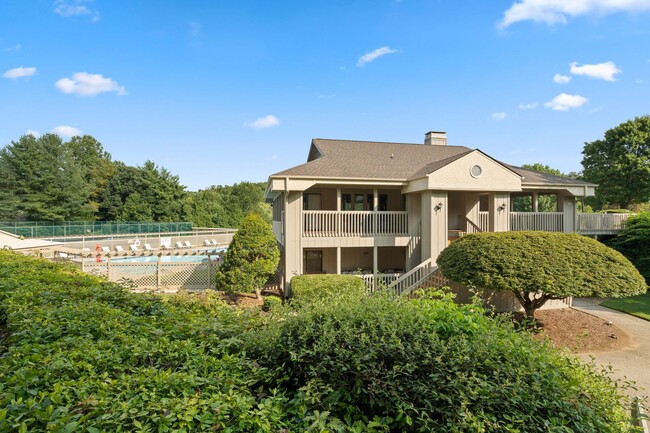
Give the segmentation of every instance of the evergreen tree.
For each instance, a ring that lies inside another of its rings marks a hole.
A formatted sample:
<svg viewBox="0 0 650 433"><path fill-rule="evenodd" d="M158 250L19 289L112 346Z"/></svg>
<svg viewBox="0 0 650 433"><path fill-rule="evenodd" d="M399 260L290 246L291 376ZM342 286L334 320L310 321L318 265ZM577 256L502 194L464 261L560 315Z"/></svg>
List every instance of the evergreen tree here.
<svg viewBox="0 0 650 433"><path fill-rule="evenodd" d="M255 292L259 298L263 284L273 275L279 262L280 255L275 236L270 225L259 215L251 213L243 221L240 228L234 235L230 245L224 257L223 263L216 273L216 282L217 288L233 293L245 292L250 293Z"/></svg>

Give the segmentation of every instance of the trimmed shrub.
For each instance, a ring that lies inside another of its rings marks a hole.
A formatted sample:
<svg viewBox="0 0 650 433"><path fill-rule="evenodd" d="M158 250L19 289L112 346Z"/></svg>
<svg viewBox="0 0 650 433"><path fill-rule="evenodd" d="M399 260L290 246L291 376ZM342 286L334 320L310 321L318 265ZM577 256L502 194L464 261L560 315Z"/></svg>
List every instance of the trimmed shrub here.
<svg viewBox="0 0 650 433"><path fill-rule="evenodd" d="M361 420L376 431L411 432L630 432L627 412L621 405L615 384L578 360L565 357L550 347L535 341L527 334L518 334L508 324L489 319L478 306L457 306L450 300L408 299L379 295L363 299L332 299L328 302L304 304L291 314L246 335L246 350L263 366L270 369L279 366L269 387L281 386L293 395L291 413L326 413L337 420Z"/></svg>
<svg viewBox="0 0 650 433"><path fill-rule="evenodd" d="M342 296L363 297L366 293L365 286L363 280L357 276L351 275L326 274L324 275L304 275L296 276L291 279L291 298L296 301L301 302L315 302L335 296Z"/></svg>
<svg viewBox="0 0 650 433"><path fill-rule="evenodd" d="M590 238L575 234L523 231L519 232L480 233L465 236L448 247L439 255L437 262L445 276L454 281L486 289L513 291L529 318L534 318L534 312L550 299L560 299L570 296L622 297L646 292L646 283L633 265L620 253Z"/></svg>
<svg viewBox="0 0 650 433"><path fill-rule="evenodd" d="M164 297L131 293L116 285L56 264L0 250L0 308L8 333L0 358L0 432L97 432L248 431L275 432L291 426L282 393L276 390L266 390L252 384L263 382L268 373L240 353L241 342L238 338L257 318L231 308L210 294L195 296L187 294Z"/></svg>
<svg viewBox="0 0 650 433"><path fill-rule="evenodd" d="M646 283L650 284L650 212L644 212L629 218L624 229L620 231L618 235L607 243L610 246L620 252L633 263L645 279Z"/></svg>
<svg viewBox="0 0 650 433"><path fill-rule="evenodd" d="M283 302L282 298L275 296L265 296L263 299L263 304L262 308L263 310L268 312L269 311L274 310L282 306Z"/></svg>
<svg viewBox="0 0 650 433"><path fill-rule="evenodd" d="M260 299L262 286L275 272L280 258L280 254L275 237L270 224L257 214L251 213L244 220L241 226L234 235L230 245L223 258L223 262L216 272L216 287L230 293L256 293Z"/></svg>

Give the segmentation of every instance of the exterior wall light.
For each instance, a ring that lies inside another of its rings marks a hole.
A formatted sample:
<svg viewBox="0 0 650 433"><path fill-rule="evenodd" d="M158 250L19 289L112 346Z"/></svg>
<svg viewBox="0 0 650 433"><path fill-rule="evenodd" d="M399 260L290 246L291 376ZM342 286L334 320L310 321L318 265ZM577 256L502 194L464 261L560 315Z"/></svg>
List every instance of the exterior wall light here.
<svg viewBox="0 0 650 433"><path fill-rule="evenodd" d="M443 206L443 204L444 203L440 202L438 204L434 206L434 210L437 211L441 210Z"/></svg>

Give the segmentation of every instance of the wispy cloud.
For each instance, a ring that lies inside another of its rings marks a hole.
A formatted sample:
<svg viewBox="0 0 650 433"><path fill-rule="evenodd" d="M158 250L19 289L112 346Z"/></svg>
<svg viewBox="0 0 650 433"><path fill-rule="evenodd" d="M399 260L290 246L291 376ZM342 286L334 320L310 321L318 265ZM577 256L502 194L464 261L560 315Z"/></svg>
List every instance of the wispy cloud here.
<svg viewBox="0 0 650 433"><path fill-rule="evenodd" d="M505 112L496 112L491 114L491 118L495 120L500 121L505 120L507 116L507 113Z"/></svg>
<svg viewBox="0 0 650 433"><path fill-rule="evenodd" d="M82 131L78 129L71 126L65 125L62 125L55 127L51 132L58 135L62 137L69 137L78 136L82 134Z"/></svg>
<svg viewBox="0 0 650 433"><path fill-rule="evenodd" d="M97 22L101 20L101 17L98 10L88 6L93 4L93 0L56 0L54 3L54 12L63 17L86 16L90 16L91 22Z"/></svg>
<svg viewBox="0 0 650 433"><path fill-rule="evenodd" d="M538 107L538 102L534 102L532 103L524 104L520 104L519 107L519 109L524 110L532 110Z"/></svg>
<svg viewBox="0 0 650 433"><path fill-rule="evenodd" d="M497 24L501 28L506 28L514 23L529 20L550 25L567 23L569 17L594 14L605 15L620 12L637 12L650 10L650 2L646 0L521 0L512 4L510 8L505 11L503 19Z"/></svg>
<svg viewBox="0 0 650 433"><path fill-rule="evenodd" d="M574 95L562 93L553 98L552 100L544 104L547 107L557 111L566 111L573 108L577 108L587 103L588 99L580 95Z"/></svg>
<svg viewBox="0 0 650 433"><path fill-rule="evenodd" d="M357 67L361 67L368 63L372 62L378 58L388 54L396 53L399 51L388 46L383 47L379 48L365 54L360 57L357 63Z"/></svg>
<svg viewBox="0 0 650 433"><path fill-rule="evenodd" d="M601 63L599 64L586 64L579 67L577 62L572 62L570 65L570 73L576 75L583 75L590 78L599 79L612 82L617 80L616 79L615 75L623 72L611 61Z"/></svg>
<svg viewBox="0 0 650 433"><path fill-rule="evenodd" d="M18 52L21 50L22 46L20 43L15 44L15 45L8 47L5 48L4 51L9 52Z"/></svg>
<svg viewBox="0 0 650 433"><path fill-rule="evenodd" d="M280 125L280 120L276 116L272 115L266 115L266 116L259 118L252 122L247 122L243 125L257 129L263 129L272 127Z"/></svg>
<svg viewBox="0 0 650 433"><path fill-rule="evenodd" d="M559 74L555 74L553 78L553 81L556 83L565 84L570 82L572 78L573 77L565 75Z"/></svg>
<svg viewBox="0 0 650 433"><path fill-rule="evenodd" d="M202 25L198 22L192 20L187 22L188 28L188 30L190 37L194 38L198 37L201 33L202 29Z"/></svg>
<svg viewBox="0 0 650 433"><path fill-rule="evenodd" d="M69 94L75 94L81 96L95 96L100 93L109 92L114 92L120 95L124 95L128 94L125 88L112 79L104 77L100 74L91 74L84 72L74 73L71 78L63 78L55 82L55 86L64 93Z"/></svg>
<svg viewBox="0 0 650 433"><path fill-rule="evenodd" d="M2 76L5 78L14 79L25 77L29 77L35 75L38 69L34 67L21 67L23 66L7 70Z"/></svg>

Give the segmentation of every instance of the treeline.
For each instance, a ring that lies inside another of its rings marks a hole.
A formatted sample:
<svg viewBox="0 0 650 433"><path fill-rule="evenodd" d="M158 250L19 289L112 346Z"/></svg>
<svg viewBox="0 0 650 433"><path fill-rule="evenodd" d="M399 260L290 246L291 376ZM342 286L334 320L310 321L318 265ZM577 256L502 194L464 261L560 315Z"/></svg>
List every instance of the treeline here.
<svg viewBox="0 0 650 433"><path fill-rule="evenodd" d="M141 166L132 167L120 161L114 161L99 141L88 135L74 137L65 142L57 135L46 134L39 137L25 135L0 150L0 221L136 221L149 222L190 221L201 227L237 227L248 212L255 211L270 220L270 208L263 200L264 183L244 182L230 186L213 186L197 192L187 191L176 175L148 160Z"/></svg>

